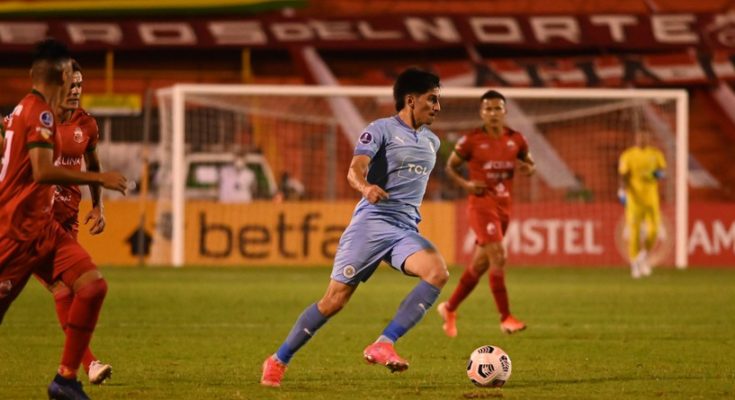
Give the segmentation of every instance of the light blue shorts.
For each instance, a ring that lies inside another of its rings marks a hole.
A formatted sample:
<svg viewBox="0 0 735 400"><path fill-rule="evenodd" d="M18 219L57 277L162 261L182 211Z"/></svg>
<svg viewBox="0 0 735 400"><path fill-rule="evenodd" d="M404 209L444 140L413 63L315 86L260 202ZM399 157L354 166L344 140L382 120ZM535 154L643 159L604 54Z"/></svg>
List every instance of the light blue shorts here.
<svg viewBox="0 0 735 400"><path fill-rule="evenodd" d="M377 268L381 261L385 261L395 269L405 273L403 269L405 260L411 255L423 249L435 249L434 245L419 234L416 227L402 223L388 216L368 212L364 212L355 216L341 237L335 257L331 279L353 286L368 279Z"/></svg>

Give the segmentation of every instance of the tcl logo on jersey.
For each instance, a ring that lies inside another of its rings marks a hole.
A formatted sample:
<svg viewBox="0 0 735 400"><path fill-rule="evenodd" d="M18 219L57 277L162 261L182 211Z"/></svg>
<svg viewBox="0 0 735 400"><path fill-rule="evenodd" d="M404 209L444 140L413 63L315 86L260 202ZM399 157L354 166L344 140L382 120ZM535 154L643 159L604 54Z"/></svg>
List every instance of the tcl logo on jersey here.
<svg viewBox="0 0 735 400"><path fill-rule="evenodd" d="M413 157L408 157L403 160L403 162L399 170L397 176L408 179L415 179L421 177L427 176L431 173L432 167L430 166L422 165L422 161L411 158Z"/></svg>
<svg viewBox="0 0 735 400"><path fill-rule="evenodd" d="M409 172L413 172L420 175L427 175L430 173L430 169L427 167L412 163L408 163L408 168Z"/></svg>

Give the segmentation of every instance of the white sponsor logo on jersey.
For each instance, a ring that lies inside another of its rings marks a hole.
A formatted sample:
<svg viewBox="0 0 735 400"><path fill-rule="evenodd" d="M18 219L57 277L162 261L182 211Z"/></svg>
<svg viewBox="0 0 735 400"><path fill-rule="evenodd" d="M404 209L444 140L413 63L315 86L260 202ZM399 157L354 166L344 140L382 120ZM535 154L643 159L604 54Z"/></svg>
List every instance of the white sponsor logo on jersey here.
<svg viewBox="0 0 735 400"><path fill-rule="evenodd" d="M82 160L81 156L74 157L62 156L58 158L57 159L54 163L57 166L76 166L81 165Z"/></svg>
<svg viewBox="0 0 735 400"><path fill-rule="evenodd" d="M499 161L491 160L492 161L488 161L484 164L483 165L483 169L487 170L496 169L512 169L516 166L514 161L502 161L504 160Z"/></svg>

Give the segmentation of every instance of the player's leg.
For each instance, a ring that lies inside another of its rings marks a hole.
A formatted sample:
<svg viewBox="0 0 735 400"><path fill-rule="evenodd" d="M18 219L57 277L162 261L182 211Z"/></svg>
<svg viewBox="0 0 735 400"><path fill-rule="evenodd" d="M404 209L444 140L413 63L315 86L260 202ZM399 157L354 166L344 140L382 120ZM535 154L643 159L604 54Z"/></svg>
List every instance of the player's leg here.
<svg viewBox="0 0 735 400"><path fill-rule="evenodd" d="M650 276L652 272L649 260L649 256L658 239L659 233L659 228L661 220L660 215L660 210L656 207L649 207L645 215L644 221L643 221L646 227L645 236L643 240L643 247L639 253L637 259L642 276Z"/></svg>
<svg viewBox="0 0 735 400"><path fill-rule="evenodd" d="M49 397L65 390L82 391L81 385L77 380L77 372L85 351L88 347L97 322L102 305L107 292L107 285L102 275L87 253L70 235L63 233L60 226L56 241L56 250L53 261L54 267L54 278L61 281L73 291L73 298L67 318L66 337L62 357L57 376L49 386Z"/></svg>
<svg viewBox="0 0 735 400"><path fill-rule="evenodd" d="M420 321L439 296L441 289L448 280L448 273L444 259L435 249L431 243L415 232L410 232L394 246L390 257L392 267L400 266L401 270L408 275L420 277L420 281L401 303L396 313L376 342L368 346L364 352L365 359L369 362L384 365L393 372L399 372L408 368L408 363L395 352L394 343Z"/></svg>
<svg viewBox="0 0 735 400"><path fill-rule="evenodd" d="M437 310L444 321L443 330L447 336L454 337L457 333L455 320L456 316L455 312L464 299L469 295L476 286L481 276L489 267L489 260L482 248L486 243L502 240L500 225L493 222L498 219L496 211L486 207L469 207L467 212L470 226L476 237L477 246L470 265L464 271L454 291L447 302L439 304Z"/></svg>
<svg viewBox="0 0 735 400"><path fill-rule="evenodd" d="M460 305L476 286L481 276L489 267L489 260L485 251L480 247L476 246L471 263L465 268L457 286L448 301L440 303L436 308L443 320L443 329L446 335L453 338L457 335L456 320L456 312Z"/></svg>
<svg viewBox="0 0 735 400"><path fill-rule="evenodd" d="M90 383L95 384L101 384L111 376L112 372L112 366L99 361L88 346L84 352L81 363L88 377ZM69 313L74 297L73 293L62 281L57 281L48 289L52 292L55 302L57 315L64 331L66 331Z"/></svg>
<svg viewBox="0 0 735 400"><path fill-rule="evenodd" d="M261 384L266 386L279 387L288 365L295 353L309 341L317 331L333 315L340 311L349 300L356 289L359 282L368 278L377 267L384 252L377 250L366 245L350 246L350 243L371 243L366 238L376 227L367 221L363 224L361 220L355 219L345 231L341 237L334 263L331 279L324 296L317 302L306 308L295 322L289 334L276 353L268 357L263 363L262 370Z"/></svg>
<svg viewBox="0 0 735 400"><path fill-rule="evenodd" d="M22 291L32 273L26 269L25 273L22 268L5 268L7 265L0 269L0 325L1 325L5 315L13 302Z"/></svg>
<svg viewBox="0 0 735 400"><path fill-rule="evenodd" d="M104 383L112 374L112 366L101 362L92 352L89 345L82 358L82 365L88 377L90 383L97 385ZM79 223L76 215L60 224L64 231L68 232L72 236L74 240L78 241ZM58 287L65 288L58 296L65 300L62 306L65 306L67 316L73 298L73 294L70 289L60 281L56 281L54 289ZM52 290L55 300L57 296L56 290ZM59 315L59 302L56 302L57 306L57 315Z"/></svg>
<svg viewBox="0 0 735 400"><path fill-rule="evenodd" d="M54 300L56 314L62 329L65 333L68 320L69 310L73 301L73 292L62 281L53 279L53 266L49 263L45 263L34 270L34 275L45 288L51 293ZM111 375L111 366L99 362L88 347L85 351L82 360L82 364L92 384L100 384Z"/></svg>
<svg viewBox="0 0 735 400"><path fill-rule="evenodd" d="M37 255L36 243L33 241L22 243L11 239L7 238L0 238L0 325L10 306L17 297L22 291L31 275L35 265L39 261Z"/></svg>
<svg viewBox="0 0 735 400"><path fill-rule="evenodd" d="M57 281L47 288L52 293L56 308L56 313L62 328L62 330L66 330L68 322L69 311L73 302L74 295L71 289L66 286L63 282ZM82 360L82 365L87 373L89 374L89 366L92 362L97 360L96 358L88 347L85 351Z"/></svg>
<svg viewBox="0 0 735 400"><path fill-rule="evenodd" d="M516 319L510 312L509 299L507 289L505 283L505 268L507 260L507 252L502 242L491 242L482 247L490 261L490 268L488 276L490 289L500 316L500 327L503 332L510 334L519 331L526 329L525 323Z"/></svg>
<svg viewBox="0 0 735 400"><path fill-rule="evenodd" d="M332 279L323 297L316 303L312 304L303 311L294 324L290 332L275 354L267 358L263 365L263 371L261 379L261 384L266 386L279 387L288 364L296 352L308 342L327 321L331 317L340 311L349 300L357 286L348 285Z"/></svg>
<svg viewBox="0 0 735 400"><path fill-rule="evenodd" d="M635 279L640 278L641 272L637 258L640 251L640 241L641 217L639 207L629 200L625 208L626 223L626 227L628 231L628 251L631 275Z"/></svg>

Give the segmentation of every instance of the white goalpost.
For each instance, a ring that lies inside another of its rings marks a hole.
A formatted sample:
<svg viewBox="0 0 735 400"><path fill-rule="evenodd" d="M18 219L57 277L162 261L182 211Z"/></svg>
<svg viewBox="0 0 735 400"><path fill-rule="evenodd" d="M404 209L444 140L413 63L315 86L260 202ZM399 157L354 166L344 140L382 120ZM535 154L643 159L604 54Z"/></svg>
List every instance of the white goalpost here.
<svg viewBox="0 0 735 400"><path fill-rule="evenodd" d="M357 196L346 186L344 177L354 143L368 122L394 114L391 87L264 85L214 85L180 84L157 91L161 128L158 156L156 233L152 250L152 262L177 266L192 264L225 264L264 265L269 259L300 263L289 247L290 239L298 236L304 240L302 253L313 259L315 233L307 220L298 226L287 221L293 203L312 210L354 204ZM618 266L625 257L619 248L614 252L607 248L622 216L622 208L614 203L617 186L617 158L622 150L633 144L633 132L644 128L654 133L655 143L665 154L668 164L667 178L661 182L662 211L671 228L665 229L671 249L662 249L661 264L687 267L688 187L688 98L685 90L528 88L498 88L508 100L507 124L525 135L538 166L534 178L515 178L514 210L508 236L511 258L534 264L551 265L563 263ZM479 98L488 88L441 88L442 111L432 127L443 143L425 200L431 214L434 207L450 207L464 198L443 176L443 162L461 133L479 125ZM222 170L241 157L256 175L252 189L253 203L225 204L216 194ZM437 222L454 236L439 240L456 243L455 254L460 254L465 230L460 213ZM273 212L275 222L249 223ZM333 238L325 234L322 249L331 249ZM448 262L461 262L461 254ZM332 218L326 211L322 219Z"/></svg>

